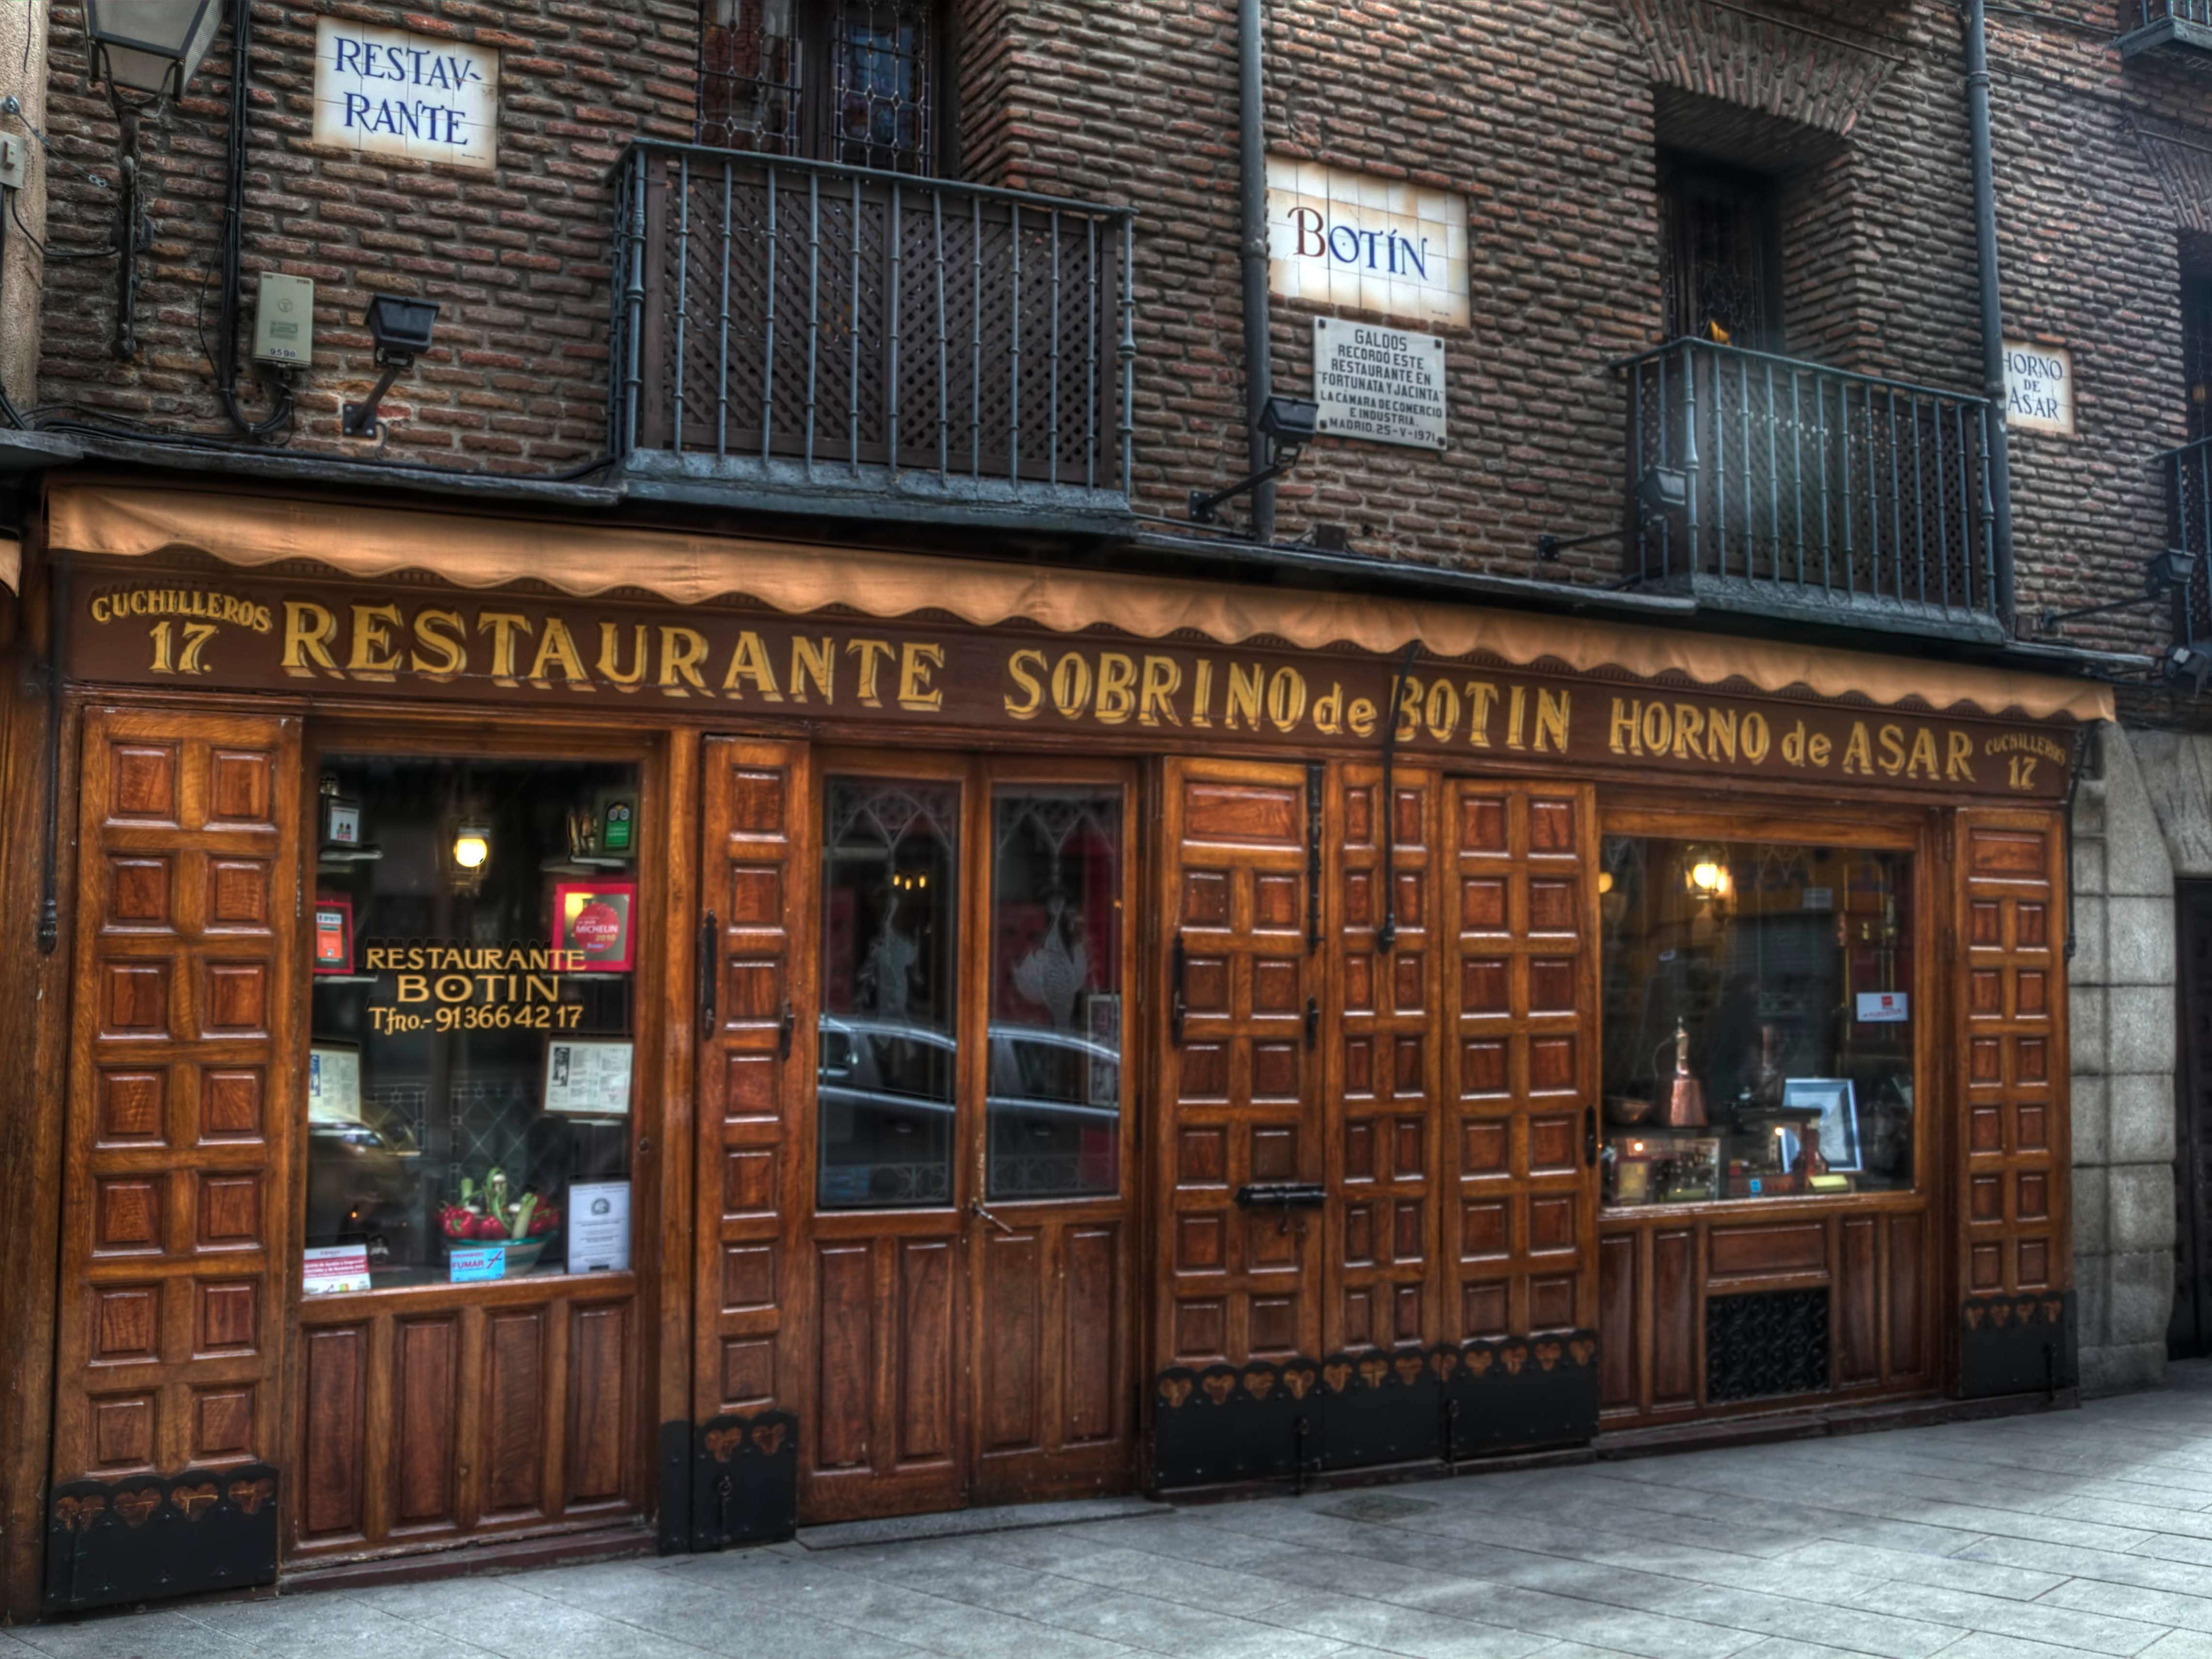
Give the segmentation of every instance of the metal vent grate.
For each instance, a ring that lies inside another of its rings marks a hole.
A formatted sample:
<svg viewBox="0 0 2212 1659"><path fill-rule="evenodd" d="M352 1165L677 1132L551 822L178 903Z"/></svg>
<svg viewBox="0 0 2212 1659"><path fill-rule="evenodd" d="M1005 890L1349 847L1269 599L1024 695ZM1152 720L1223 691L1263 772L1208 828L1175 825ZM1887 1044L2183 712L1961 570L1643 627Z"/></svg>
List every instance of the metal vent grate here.
<svg viewBox="0 0 2212 1659"><path fill-rule="evenodd" d="M1817 1289L1711 1297L1706 1304L1707 1401L1715 1403L1824 1391L1830 1384L1829 1292Z"/></svg>

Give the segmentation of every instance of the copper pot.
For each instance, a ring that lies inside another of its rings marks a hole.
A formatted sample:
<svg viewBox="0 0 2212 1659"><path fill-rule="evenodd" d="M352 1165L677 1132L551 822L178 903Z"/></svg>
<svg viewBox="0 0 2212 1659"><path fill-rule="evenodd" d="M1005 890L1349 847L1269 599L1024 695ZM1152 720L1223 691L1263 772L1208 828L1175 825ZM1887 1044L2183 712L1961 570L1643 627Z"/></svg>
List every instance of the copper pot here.
<svg viewBox="0 0 2212 1659"><path fill-rule="evenodd" d="M1686 1024L1679 1021L1675 1041L1675 1070L1668 1084L1662 1121L1670 1129L1703 1128L1708 1125L1701 1083L1689 1073L1689 1039Z"/></svg>

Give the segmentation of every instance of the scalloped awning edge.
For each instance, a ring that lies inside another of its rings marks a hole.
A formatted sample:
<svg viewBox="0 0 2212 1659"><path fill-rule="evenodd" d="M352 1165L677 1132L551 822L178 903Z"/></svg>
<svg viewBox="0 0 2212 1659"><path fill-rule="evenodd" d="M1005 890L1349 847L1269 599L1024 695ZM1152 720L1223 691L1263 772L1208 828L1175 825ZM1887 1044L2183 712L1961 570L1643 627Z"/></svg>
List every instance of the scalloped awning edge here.
<svg viewBox="0 0 2212 1659"><path fill-rule="evenodd" d="M977 628L1020 623L1070 635L1102 623L1149 640L1189 629L1231 647L1265 635L1309 650L1341 645L1391 656L1418 638L1427 653L1450 659L1480 652L1520 666L1551 659L1583 673L1612 668L1646 680L1676 672L1705 687L1741 681L1768 692L1806 690L1819 696L2045 719L2113 720L2112 687L2053 675L1437 602L1273 588L634 528L556 523L182 489L89 483L57 485L48 499L48 544L85 555L134 558L185 549L246 568L304 558L362 579L422 569L464 588L493 588L527 578L581 598L633 586L686 605L738 595L791 615L843 605L878 617L946 612Z"/></svg>

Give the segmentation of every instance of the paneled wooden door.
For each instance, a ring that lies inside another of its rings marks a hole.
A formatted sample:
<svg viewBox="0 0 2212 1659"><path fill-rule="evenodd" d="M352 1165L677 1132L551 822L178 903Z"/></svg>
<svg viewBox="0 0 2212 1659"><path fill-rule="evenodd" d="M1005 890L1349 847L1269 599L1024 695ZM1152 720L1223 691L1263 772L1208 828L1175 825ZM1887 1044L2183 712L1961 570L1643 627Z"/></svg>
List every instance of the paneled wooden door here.
<svg viewBox="0 0 2212 1659"><path fill-rule="evenodd" d="M1161 1261L1154 1395L1156 1474L1164 1485L1206 1483L1573 1440L1595 1432L1596 945L1594 805L1588 787L1453 779L1430 767L1342 762L1293 767L1192 760L1166 765L1160 895L1170 959L1157 1243Z"/></svg>
<svg viewBox="0 0 2212 1659"><path fill-rule="evenodd" d="M732 743L708 750L706 823L719 988L702 1091L702 1133L721 1177L702 1182L702 1217L715 1259L701 1284L698 1375L703 1405L755 1441L776 1412L793 1414L798 1517L810 1523L1117 1489L1129 1484L1134 1435L1129 1109L1134 1072L1120 1062L1133 952L1133 775L1121 766L827 751Z"/></svg>
<svg viewBox="0 0 2212 1659"><path fill-rule="evenodd" d="M280 1445L293 1066L298 959L296 820L301 732L296 720L95 708L84 717L72 1031L46 1599L58 1609L269 1581L276 1572L277 1501L293 1502L293 1473Z"/></svg>

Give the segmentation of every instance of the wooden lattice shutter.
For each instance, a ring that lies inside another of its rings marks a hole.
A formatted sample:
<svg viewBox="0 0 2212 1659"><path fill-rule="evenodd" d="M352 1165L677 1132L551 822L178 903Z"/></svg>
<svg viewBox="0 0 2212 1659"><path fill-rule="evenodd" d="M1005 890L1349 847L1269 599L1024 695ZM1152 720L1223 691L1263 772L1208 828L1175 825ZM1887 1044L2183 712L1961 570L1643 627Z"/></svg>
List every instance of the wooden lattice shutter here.
<svg viewBox="0 0 2212 1659"><path fill-rule="evenodd" d="M297 824L301 804L298 722L290 719L93 709L84 720L75 980L63 1213L63 1275L47 1571L49 1605L71 1607L267 1582L274 1577L285 1301L293 1241L289 1152L299 1103L295 1012L300 994Z"/></svg>
<svg viewBox="0 0 2212 1659"><path fill-rule="evenodd" d="M1964 1115L1960 1200L1961 1282L1960 1389L1969 1397L2069 1385L2076 1374L2067 1206L2070 1133L2067 1121L2064 1002L2064 836L2054 814L1969 809L1958 814L1957 860L1961 1044L1959 1062Z"/></svg>

